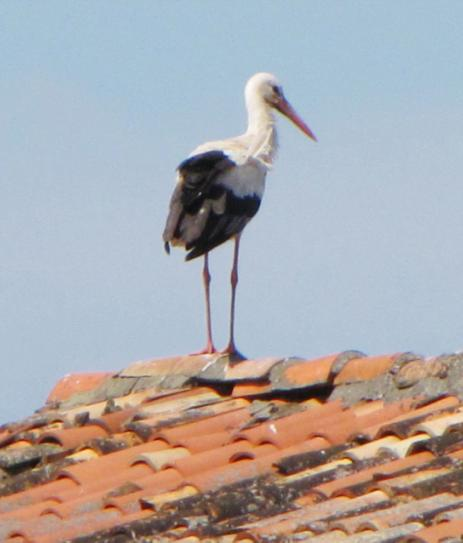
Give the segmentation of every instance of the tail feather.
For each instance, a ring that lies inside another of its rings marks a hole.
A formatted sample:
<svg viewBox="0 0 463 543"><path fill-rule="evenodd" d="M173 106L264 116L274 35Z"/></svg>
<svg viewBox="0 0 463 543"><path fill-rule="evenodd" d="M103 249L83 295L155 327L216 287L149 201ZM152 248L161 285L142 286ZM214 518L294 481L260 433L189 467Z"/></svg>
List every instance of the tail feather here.
<svg viewBox="0 0 463 543"><path fill-rule="evenodd" d="M200 248L201 247L196 247L189 252L188 252L186 256L185 257L185 261L189 261L193 259L203 255L207 252L208 252L204 247Z"/></svg>

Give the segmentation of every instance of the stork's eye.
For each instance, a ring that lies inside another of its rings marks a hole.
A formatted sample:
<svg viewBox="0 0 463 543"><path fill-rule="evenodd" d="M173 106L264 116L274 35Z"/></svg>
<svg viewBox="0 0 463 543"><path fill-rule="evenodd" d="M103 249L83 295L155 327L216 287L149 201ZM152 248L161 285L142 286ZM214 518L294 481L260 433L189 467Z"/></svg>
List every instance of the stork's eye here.
<svg viewBox="0 0 463 543"><path fill-rule="evenodd" d="M273 91L275 95L279 97L282 96L283 92L281 87L277 85L273 85L272 87L272 91Z"/></svg>

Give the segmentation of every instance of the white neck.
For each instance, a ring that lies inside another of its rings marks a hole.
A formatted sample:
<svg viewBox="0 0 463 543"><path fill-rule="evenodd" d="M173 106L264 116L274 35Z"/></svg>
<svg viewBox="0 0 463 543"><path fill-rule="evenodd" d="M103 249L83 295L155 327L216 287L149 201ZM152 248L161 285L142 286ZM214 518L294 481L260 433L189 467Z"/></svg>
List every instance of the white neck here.
<svg viewBox="0 0 463 543"><path fill-rule="evenodd" d="M278 147L277 136L275 124L276 120L271 107L261 96L255 93L246 93L246 106L248 114L248 127L245 136L250 139L249 155L262 162L267 168L271 168Z"/></svg>

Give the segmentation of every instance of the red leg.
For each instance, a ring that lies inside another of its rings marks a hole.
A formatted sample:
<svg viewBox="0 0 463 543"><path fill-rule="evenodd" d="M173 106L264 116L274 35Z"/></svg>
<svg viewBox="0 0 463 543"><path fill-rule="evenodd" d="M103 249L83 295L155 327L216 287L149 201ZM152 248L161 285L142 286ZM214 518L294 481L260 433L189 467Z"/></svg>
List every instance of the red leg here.
<svg viewBox="0 0 463 543"><path fill-rule="evenodd" d="M236 296L236 287L238 283L238 265L239 253L240 233L235 238L234 254L233 259L233 264L230 278L231 284L231 298L230 321L230 331L229 342L226 348L223 353L238 355L243 358L236 348L234 337L235 304Z"/></svg>
<svg viewBox="0 0 463 543"><path fill-rule="evenodd" d="M204 258L204 264L202 273L205 292L206 312L207 339L207 343L205 348L201 351L193 354L211 354L217 352L212 339L211 309L210 304L210 288L211 276L209 271L208 260L208 253L205 253Z"/></svg>

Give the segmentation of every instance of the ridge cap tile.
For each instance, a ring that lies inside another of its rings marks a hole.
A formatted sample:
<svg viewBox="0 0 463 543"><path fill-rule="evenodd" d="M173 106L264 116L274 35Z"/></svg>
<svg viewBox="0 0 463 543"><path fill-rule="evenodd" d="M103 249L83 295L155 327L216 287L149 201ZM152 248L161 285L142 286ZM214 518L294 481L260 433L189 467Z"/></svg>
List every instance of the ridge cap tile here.
<svg viewBox="0 0 463 543"><path fill-rule="evenodd" d="M199 355L183 355L164 358L156 358L134 362L116 374L120 377L145 377L155 376L164 377L178 374L183 375L194 376L201 372L206 367L217 362L224 355L216 354L203 354Z"/></svg>
<svg viewBox="0 0 463 543"><path fill-rule="evenodd" d="M257 358L249 360L244 360L238 364L229 365L225 367L225 372L224 381L236 381L257 380L261 380L266 378L273 367L285 359L278 357L265 357L261 358Z"/></svg>
<svg viewBox="0 0 463 543"><path fill-rule="evenodd" d="M386 373L392 368L398 355L399 354L387 355L368 356L353 358L348 361L334 379L334 385L350 383L360 381L367 381L377 377Z"/></svg>
<svg viewBox="0 0 463 543"><path fill-rule="evenodd" d="M272 386L272 390L290 390L294 389L325 385L329 383L333 365L339 356L339 353L313 359L293 358L284 359L277 363L270 371L270 381Z"/></svg>
<svg viewBox="0 0 463 543"><path fill-rule="evenodd" d="M278 357L264 357L249 359L245 359L237 363L230 362L229 357L221 355L215 360L206 365L199 373L196 378L199 382L212 383L228 382L233 383L245 383L248 381L252 382L256 381L259 382L266 381L271 370L275 366L288 358Z"/></svg>
<svg viewBox="0 0 463 543"><path fill-rule="evenodd" d="M67 374L58 380L50 392L46 400L46 404L52 404L56 402L61 402L67 400L76 393L89 391L94 389L106 380L113 376L113 372L102 372L87 372L71 373Z"/></svg>

